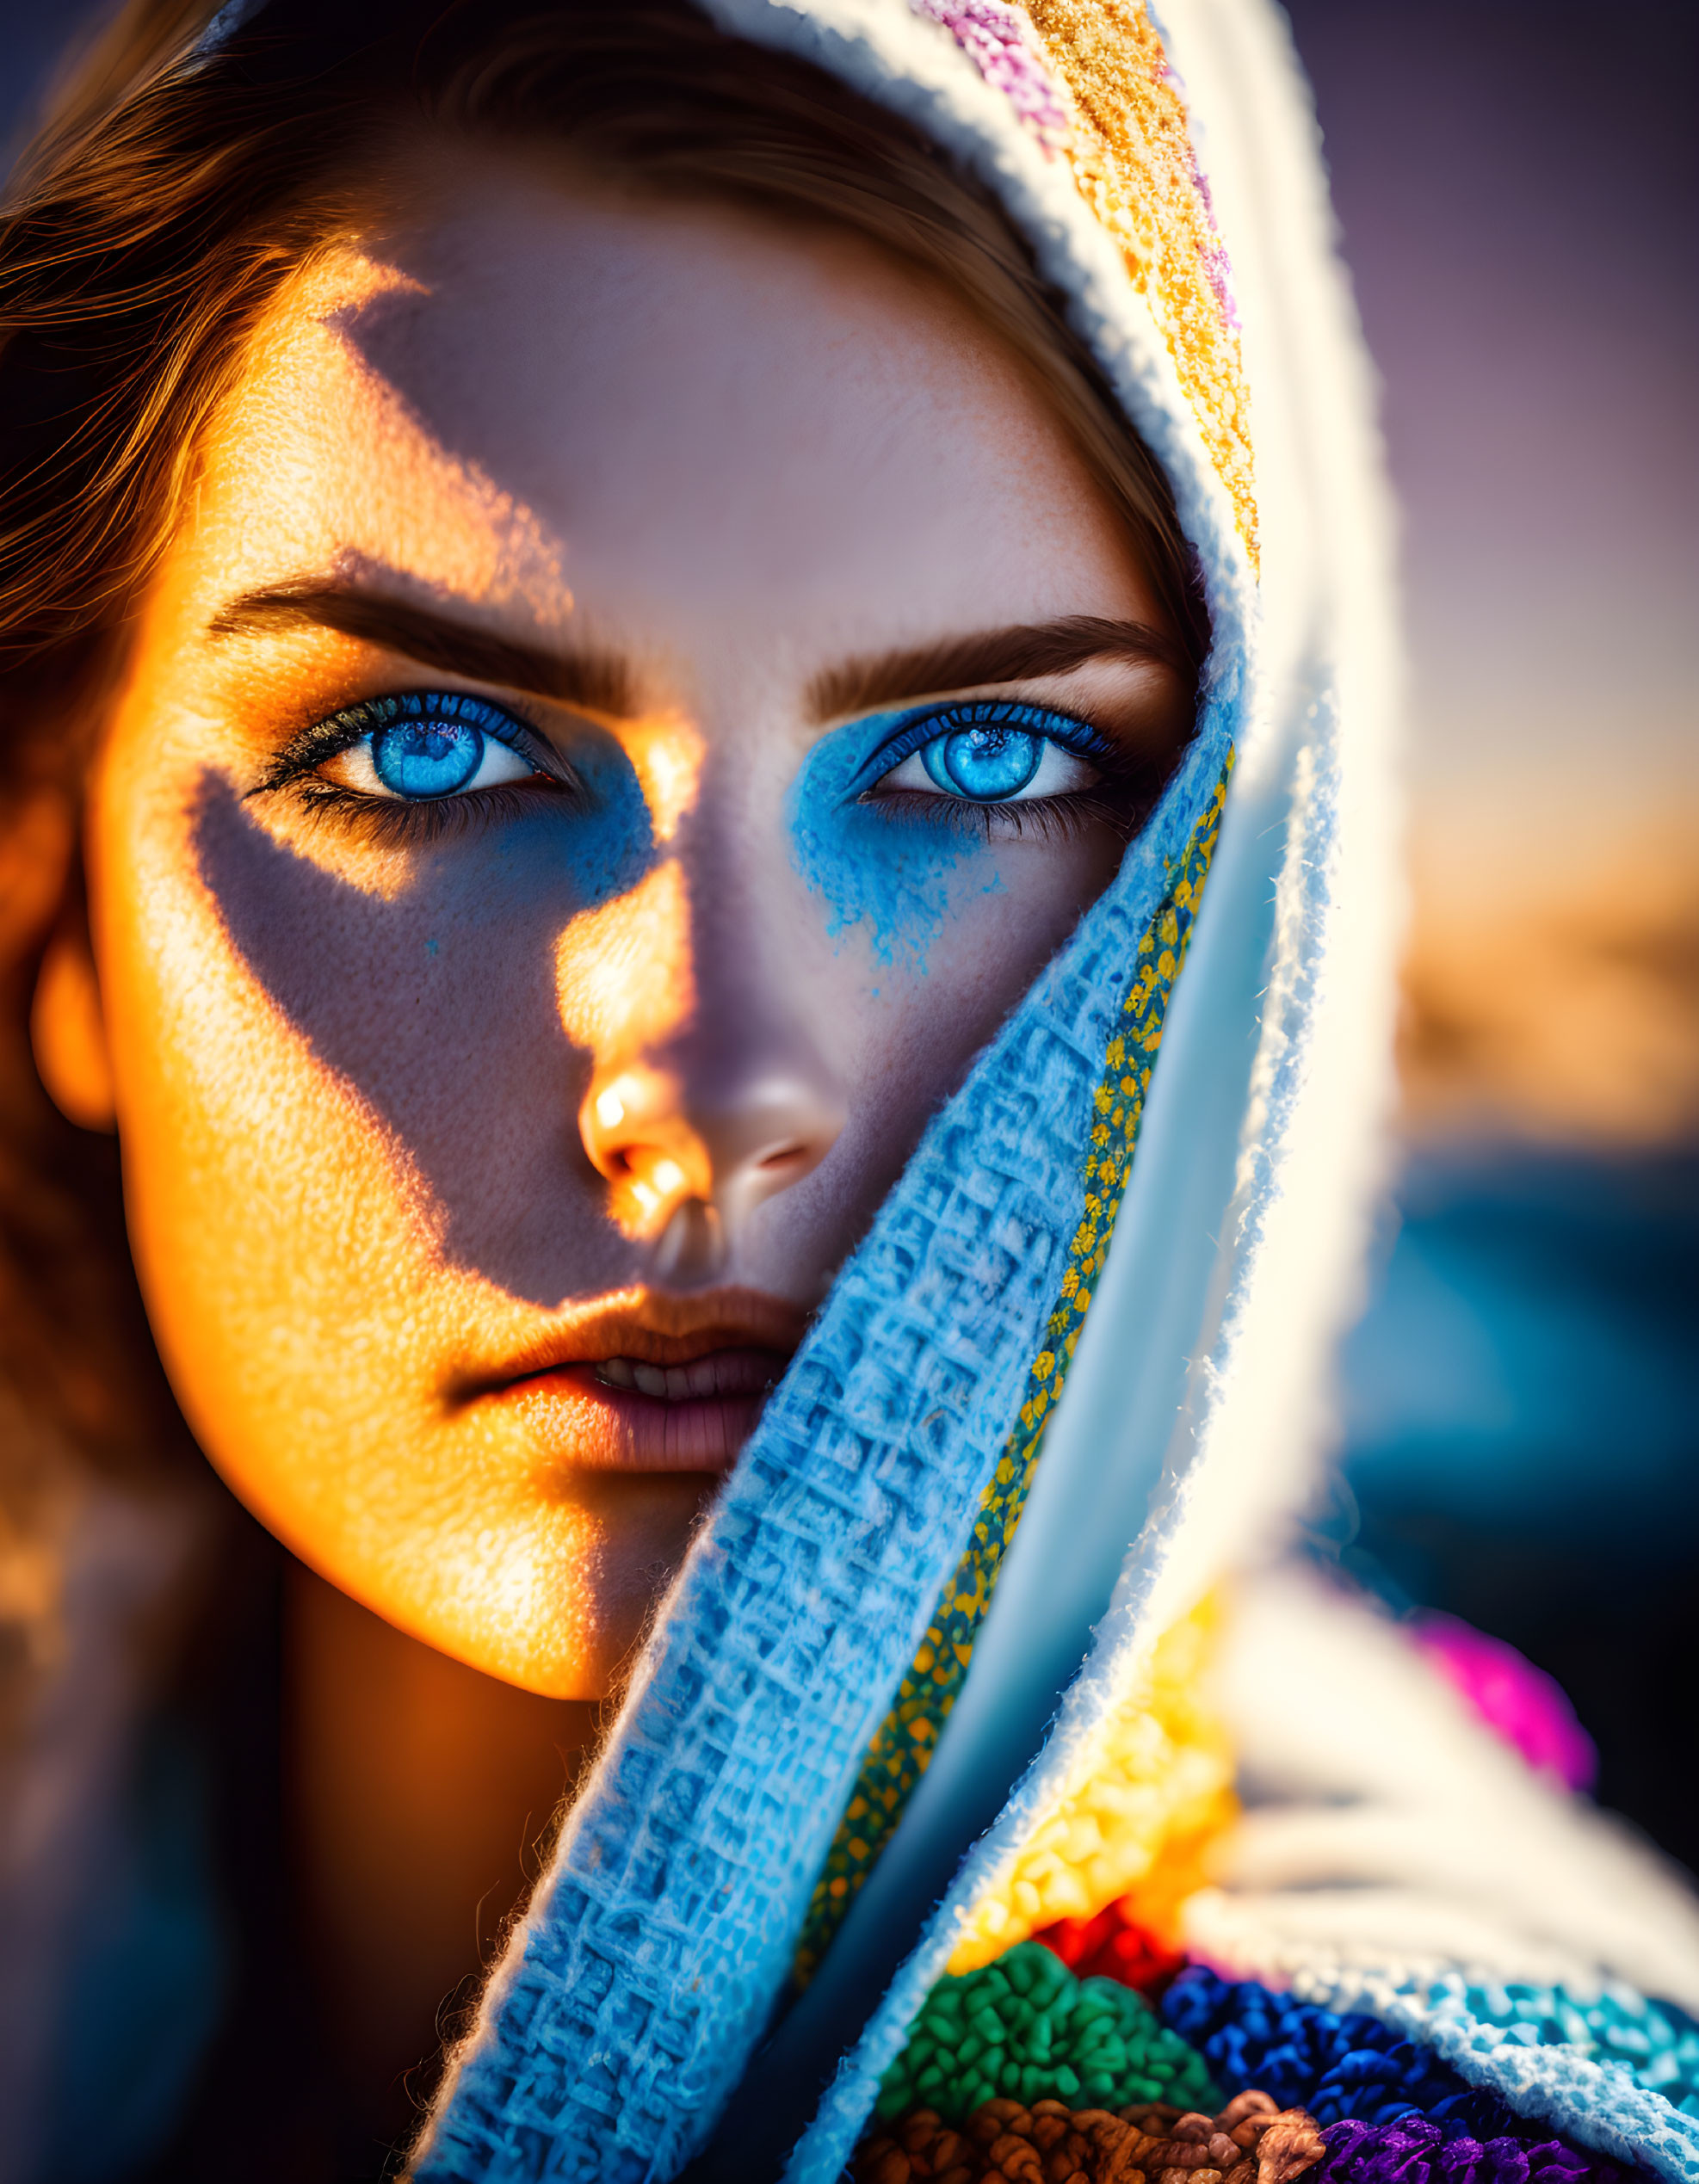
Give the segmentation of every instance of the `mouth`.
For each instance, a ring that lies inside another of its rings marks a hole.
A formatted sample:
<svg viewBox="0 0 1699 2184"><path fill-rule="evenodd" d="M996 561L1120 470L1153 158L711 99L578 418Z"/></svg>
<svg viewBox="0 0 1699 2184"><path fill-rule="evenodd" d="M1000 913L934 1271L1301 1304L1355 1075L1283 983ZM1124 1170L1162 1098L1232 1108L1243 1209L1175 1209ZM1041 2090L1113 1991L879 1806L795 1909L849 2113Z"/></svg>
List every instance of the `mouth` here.
<svg viewBox="0 0 1699 2184"><path fill-rule="evenodd" d="M730 1469L806 1330L806 1314L761 1292L726 1289L676 1297L652 1291L633 1292L571 1310L540 1341L500 1369L466 1385L462 1399L479 1407L516 1413L551 1463L567 1469L639 1473L723 1473Z"/></svg>
<svg viewBox="0 0 1699 2184"><path fill-rule="evenodd" d="M609 1358L592 1368L595 1379L606 1387L636 1391L651 1399L669 1404L764 1394L771 1390L788 1360L773 1350L728 1348L713 1351L685 1365L664 1366L625 1356Z"/></svg>

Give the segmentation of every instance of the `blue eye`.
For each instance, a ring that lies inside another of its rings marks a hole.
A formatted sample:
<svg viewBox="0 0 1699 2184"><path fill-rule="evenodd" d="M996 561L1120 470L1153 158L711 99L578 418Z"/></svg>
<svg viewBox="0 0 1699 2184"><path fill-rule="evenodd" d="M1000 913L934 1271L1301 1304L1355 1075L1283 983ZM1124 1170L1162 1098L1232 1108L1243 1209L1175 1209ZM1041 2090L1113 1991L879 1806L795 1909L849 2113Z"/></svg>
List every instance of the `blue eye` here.
<svg viewBox="0 0 1699 2184"><path fill-rule="evenodd" d="M1100 737L1082 724L1035 706L979 700L925 714L911 722L883 754L887 769L865 793L874 797L900 793L930 794L979 805L1034 803L1097 787L1114 758Z"/></svg>
<svg viewBox="0 0 1699 2184"><path fill-rule="evenodd" d="M1003 801L1025 788L1037 773L1046 749L1046 739L1022 730L993 723L966 728L927 743L919 753L927 773L936 785L947 793L983 801Z"/></svg>
<svg viewBox="0 0 1699 2184"><path fill-rule="evenodd" d="M524 750L525 730L497 707L464 694L422 694L379 699L349 708L316 733L335 737L334 747L316 762L319 774L332 784L375 799L427 802L531 779L542 770Z"/></svg>
<svg viewBox="0 0 1699 2184"><path fill-rule="evenodd" d="M460 722L409 721L377 731L371 739L371 762L380 780L398 795L413 798L442 796L462 788L475 776L484 755L485 737L479 730Z"/></svg>

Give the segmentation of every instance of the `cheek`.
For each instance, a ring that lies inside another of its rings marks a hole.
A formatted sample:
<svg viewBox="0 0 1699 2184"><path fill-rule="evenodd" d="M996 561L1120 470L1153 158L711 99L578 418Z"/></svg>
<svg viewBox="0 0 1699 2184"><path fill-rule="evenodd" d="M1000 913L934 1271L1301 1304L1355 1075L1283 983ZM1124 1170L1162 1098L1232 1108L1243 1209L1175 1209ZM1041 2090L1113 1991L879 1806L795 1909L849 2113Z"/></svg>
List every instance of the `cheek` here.
<svg viewBox="0 0 1699 2184"><path fill-rule="evenodd" d="M161 828L105 855L101 966L114 1029L131 1236L154 1330L181 1402L203 1448L242 1500L285 1544L343 1589L403 1629L475 1666L553 1695L596 1695L602 1669L636 1635L645 1573L685 1535L695 1508L652 1495L625 1542L614 1512L580 1508L492 1434L457 1430L441 1398L445 1375L480 1329L505 1329L507 1302L478 1277L444 1267L445 1214L417 1167L361 1094L326 1065L252 973L202 883L187 836Z"/></svg>
<svg viewBox="0 0 1699 2184"><path fill-rule="evenodd" d="M989 868L1004 872L1004 885L987 891L982 882L966 900L952 888L921 960L908 950L881 964L864 940L844 936L795 984L788 999L806 1020L846 1101L847 1122L829 1157L802 1183L768 1201L751 1225L751 1278L817 1299L823 1296L848 1251L866 1233L929 1126L1072 929L1080 913L1113 876L1121 847L1113 838L1059 846L1035 856L1033 845L1001 845Z"/></svg>
<svg viewBox="0 0 1699 2184"><path fill-rule="evenodd" d="M1097 837L1064 844L1004 843L984 848L971 887L963 887L960 867L954 873L936 930L923 952L870 966L861 950L839 950L834 980L841 1037L862 1092L857 1105L879 1108L882 1127L893 1131L905 1159L935 1109L960 1087L970 1067L1074 929L1081 915L1113 878L1121 851L1117 841Z"/></svg>
<svg viewBox="0 0 1699 2184"><path fill-rule="evenodd" d="M988 838L970 824L897 815L857 800L856 784L864 776L865 726L825 737L810 753L792 790L786 814L792 866L824 910L827 936L839 951L854 934L873 959L873 999L898 995L915 979L940 981L929 994L936 1036L951 1051L958 1014L978 1026L988 1005L998 1017L1006 1011L1115 875L1124 844L1103 825Z"/></svg>
<svg viewBox="0 0 1699 2184"><path fill-rule="evenodd" d="M582 896L566 864L534 837L453 843L419 860L403 886L386 897L363 891L277 842L219 785L202 799L185 853L211 900L221 945L293 1035L326 1077L349 1088L421 1175L455 1231L450 1249L466 1257L465 1200L493 1187L496 1171L522 1149L510 1138L522 1118L538 1138L558 1138L578 1095L581 1070L559 1025L552 969L555 935L578 912ZM195 974L192 959L162 963L161 979L179 986ZM225 1114L213 1126L240 1129L240 1115Z"/></svg>
<svg viewBox="0 0 1699 2184"><path fill-rule="evenodd" d="M877 965L924 977L932 950L947 926L973 909L975 897L999 885L992 846L965 829L895 817L856 800L856 784L863 772L865 727L826 737L810 751L791 793L786 816L794 867L825 910L827 935L836 943L858 931Z"/></svg>
<svg viewBox="0 0 1699 2184"><path fill-rule="evenodd" d="M326 1065L243 954L211 887L182 798L149 802L144 783L103 800L95 848L102 989L112 1032L130 1233L154 1331L185 1413L207 1453L262 1521L357 1597L417 1631L442 1608L466 1633L507 1612L458 1597L446 1538L466 1530L467 1503L482 1491L481 1530L503 1545L492 1560L510 1571L534 1564L522 1480L497 1493L472 1479L442 1432L442 1359L458 1354L464 1317L485 1301L476 1281L441 1277L442 1215L408 1151L356 1086ZM322 964L332 936L320 922L298 935L304 959ZM488 1629L454 1647L467 1657L491 1643Z"/></svg>
<svg viewBox="0 0 1699 2184"><path fill-rule="evenodd" d="M430 1222L415 1175L369 1102L324 1061L243 953L205 877L191 829L181 820L108 827L102 860L102 980L112 1026L131 1230L156 1329L194 1421L216 1453L238 1421L256 1428L244 1460L256 1459L271 1422L301 1404L303 1379L335 1361L336 1403L317 1404L318 1434L293 1447L288 1465L304 1479L331 1410L362 1415L379 1382L404 1376L417 1338L410 1330L414 1270L430 1245ZM299 937L302 960L323 966L328 935L321 926Z"/></svg>
<svg viewBox="0 0 1699 2184"><path fill-rule="evenodd" d="M182 939L167 942L173 921L140 914L136 885L127 886L158 1026L130 1042L135 1052L164 1051L179 1078L181 1125L214 1162L241 1161L261 1102L276 1088L283 1114L303 1122L293 1151L278 1153L286 1180L305 1189L324 1166L299 1077L358 1107L364 1130L405 1166L411 1200L429 1209L429 1255L535 1305L552 1306L571 1290L609 1285L609 1239L580 1201L592 1181L576 1129L590 1059L564 1015L556 966L560 940L639 894L654 849L641 794L627 767L578 811L542 800L412 853L398 884L377 891L382 861L366 847L344 850L345 872L318 861L311 834L296 848L275 838L217 775L205 778L193 799L188 830L160 829L140 846L150 899L182 899ZM243 1052L201 1021L197 994L233 976L269 1030L270 1046ZM306 1231L287 1241L298 1263L312 1243Z"/></svg>

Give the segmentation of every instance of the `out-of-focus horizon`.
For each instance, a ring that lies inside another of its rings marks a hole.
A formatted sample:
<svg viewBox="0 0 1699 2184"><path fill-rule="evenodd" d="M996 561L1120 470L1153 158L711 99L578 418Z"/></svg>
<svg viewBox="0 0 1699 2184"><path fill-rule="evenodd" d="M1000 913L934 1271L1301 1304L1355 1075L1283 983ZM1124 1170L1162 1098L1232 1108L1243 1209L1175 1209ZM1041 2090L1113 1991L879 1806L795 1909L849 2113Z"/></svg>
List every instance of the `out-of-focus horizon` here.
<svg viewBox="0 0 1699 2184"><path fill-rule="evenodd" d="M1369 1305L1341 1357L1341 1464L1336 1504L1316 1516L1317 1545L1399 1608L1447 1611L1511 1641L1560 1681L1599 1748L1598 1796L1699 1869L1692 1729L1699 1702L1699 1375L1690 1320L1699 1274L1699 617L1693 613L1699 299L1693 281L1699 13L1684 0L1622 0L1608 10L1560 0L1288 0L1315 91L1344 244L1380 377L1390 465L1401 505L1410 672L1412 904L1401 1066L1407 1160Z"/></svg>
<svg viewBox="0 0 1699 2184"><path fill-rule="evenodd" d="M1289 15L1314 89L1345 252L1381 383L1387 451L1401 509L1409 657L1413 905L1405 1078L1410 1126L1420 1138L1486 1132L1627 1149L1699 1134L1699 620L1692 604L1699 536L1694 389L1699 383L1699 299L1692 279L1699 14L1679 0L1626 0L1605 12L1572 0L1290 0Z"/></svg>

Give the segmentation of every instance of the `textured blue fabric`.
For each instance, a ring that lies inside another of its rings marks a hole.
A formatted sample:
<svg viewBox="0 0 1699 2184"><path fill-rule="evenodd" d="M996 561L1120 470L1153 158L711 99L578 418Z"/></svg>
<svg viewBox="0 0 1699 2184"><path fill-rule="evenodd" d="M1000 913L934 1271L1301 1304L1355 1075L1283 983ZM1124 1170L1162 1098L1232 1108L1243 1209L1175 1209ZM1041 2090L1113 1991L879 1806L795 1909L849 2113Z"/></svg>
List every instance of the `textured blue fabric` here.
<svg viewBox="0 0 1699 2184"><path fill-rule="evenodd" d="M1009 1430L1080 1212L1091 1099L1139 941L1226 758L1222 734L1201 737L1120 874L931 1126L775 1394L682 1575L620 1722L571 1821L525 1937L416 2171L420 2179L642 2178L674 2172L711 2125L745 2064L783 1983L810 1891L859 1763L956 1559Z"/></svg>
<svg viewBox="0 0 1699 2184"><path fill-rule="evenodd" d="M1466 2082L1432 2052L1367 2013L1338 2014L1250 1981L1230 1983L1202 1966L1193 1966L1175 1981L1160 2004L1164 2021L1204 2055L1218 2083L1230 2095L1254 2085L1287 2106L1303 2105L1325 2125L1349 2116L1387 2124L1413 2110L1436 2113L1449 2099L1469 2095Z"/></svg>
<svg viewBox="0 0 1699 2184"><path fill-rule="evenodd" d="M1472 2084L1492 2091L1519 2115L1549 2119L1566 2135L1630 2164L1636 2162L1677 2184L1699 2184L1699 2105L1684 2092L1677 2106L1649 2077L1676 2091L1680 2079L1669 2075L1671 2057L1678 2073L1690 2051L1692 2027L1684 2014L1613 1982L1590 1996L1521 1983L1489 1983L1461 1970L1404 1977L1352 1966L1304 1972L1294 1982L1307 1999L1341 2011L1363 2010L1429 2047Z"/></svg>
<svg viewBox="0 0 1699 2184"><path fill-rule="evenodd" d="M1666 2175L1690 2175L1686 2118L1699 2109L1679 2073L1691 2065L1696 2030L1684 2013L1615 1985L1591 1998L1570 1996L1559 1987L1508 1983L1492 1986L1456 1972L1430 1982L1421 1998L1412 1996L1399 2022L1363 2011L1336 2011L1251 1981L1230 1982L1195 1965L1171 1986L1160 2008L1165 2021L1202 2053L1228 2093L1257 2084L1284 2104L1305 2105L1325 2126L1350 2118L1383 2132L1415 2111L1444 2132L1485 2142L1530 2131L1517 2112L1553 2116L1631 2163L1637 2140ZM1543 2049L1543 2071L1516 2071L1514 2051ZM1417 2162L1421 2150L1388 2141L1388 2154ZM1436 2042L1456 2049L1469 2077L1449 2065ZM1482 2074L1481 2063L1511 2060L1511 2072ZM1430 2038L1410 2038L1412 2029L1424 2019ZM1683 2107L1681 2114L1658 2109L1665 2098ZM1366 2162L1379 2142L1362 2141Z"/></svg>
<svg viewBox="0 0 1699 2184"><path fill-rule="evenodd" d="M928 1798L936 1818L953 1768L959 1786L985 1765L1016 1785L993 1824L973 1843L855 2046L848 2051L786 2173L787 2184L826 2184L838 2176L876 2101L879 2085L957 1945L959 1917L982 1890L998 1885L1010 1847L1030 1835L1118 1687L1123 1645L1135 1644L1170 1541L1186 1521L1187 1471L1202 1428L1187 1411L1186 1354L1199 1345L1199 1310L1188 1311L1189 1257L1206 1245L1210 1282L1220 1273L1214 1241L1231 1222L1239 1238L1254 1235L1278 1182L1264 1151L1251 1163L1233 1140L1246 1098L1247 1027L1262 1035L1305 996L1271 987L1266 966L1276 915L1320 921L1328 900L1334 771L1324 739L1332 732L1333 709L1314 696L1300 716L1310 756L1307 809L1296 819L1284 811L1279 785L1236 771L1205 906L1171 1015L1133 1175L1098 1294L964 1694L899 1835L845 1928L844 1942L881 1890ZM1035 1595L1009 1626L1033 1658L1047 1650L1073 1669L1060 1708L1027 1717L1031 1736L1003 1739L1004 1724L1021 1713L1023 1682L1041 1694L1048 1687L993 1643L1023 1558ZM1038 1518L1072 1441L1078 1464L1065 1496L1073 1531L1109 1548L1115 1591L1107 1608L1077 1586L1078 1558L1062 1565ZM1302 1039L1294 1032L1267 1077L1265 1116L1288 1105L1302 1071ZM1294 845L1301 883L1280 903L1268 874ZM1154 1452L1128 1441L1134 1405L1158 1434ZM1243 719L1236 699L1223 699L1217 734ZM961 1743L978 1693L981 1712L975 1747ZM1111 1497L1081 1508L1087 1474ZM1161 1369L1140 1386L1140 1351ZM1208 1162L1225 1149L1227 1156L1213 1190ZM1165 1126L1172 1158L1152 1163ZM1040 1619L1060 1604L1068 1616L1044 1630ZM1089 1386L1092 1344L1099 1345L1097 1388ZM1245 1188L1235 1204L1234 1166ZM816 1986L832 1977L831 1957Z"/></svg>

